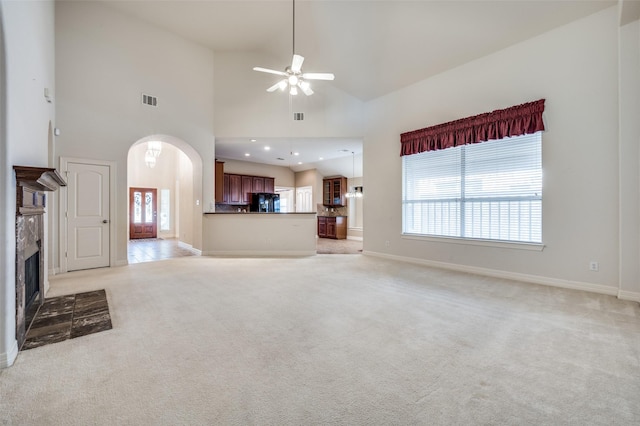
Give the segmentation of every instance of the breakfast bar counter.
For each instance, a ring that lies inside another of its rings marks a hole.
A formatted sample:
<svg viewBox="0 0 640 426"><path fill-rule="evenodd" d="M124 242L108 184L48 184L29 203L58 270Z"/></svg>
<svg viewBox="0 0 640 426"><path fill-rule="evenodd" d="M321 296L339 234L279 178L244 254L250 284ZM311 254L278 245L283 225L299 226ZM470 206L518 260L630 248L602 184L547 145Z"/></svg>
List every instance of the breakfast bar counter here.
<svg viewBox="0 0 640 426"><path fill-rule="evenodd" d="M303 213L212 212L204 213L203 226L203 255L216 256L307 256L316 254L316 212Z"/></svg>

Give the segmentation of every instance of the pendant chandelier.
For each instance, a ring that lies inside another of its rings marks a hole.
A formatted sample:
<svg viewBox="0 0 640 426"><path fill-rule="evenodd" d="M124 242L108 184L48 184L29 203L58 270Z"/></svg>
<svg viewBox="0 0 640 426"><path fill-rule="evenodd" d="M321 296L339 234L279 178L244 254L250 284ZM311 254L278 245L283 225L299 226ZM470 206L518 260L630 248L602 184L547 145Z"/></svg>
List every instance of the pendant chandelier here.
<svg viewBox="0 0 640 426"><path fill-rule="evenodd" d="M344 195L348 198L362 198L363 196L363 187L361 186L355 186L350 188L350 190ZM355 178L355 154L352 150L352 179Z"/></svg>
<svg viewBox="0 0 640 426"><path fill-rule="evenodd" d="M147 144L147 149L145 153L145 157L144 159L145 163L148 168L154 168L156 164L158 158L161 153L162 149L162 142L158 141L149 141Z"/></svg>

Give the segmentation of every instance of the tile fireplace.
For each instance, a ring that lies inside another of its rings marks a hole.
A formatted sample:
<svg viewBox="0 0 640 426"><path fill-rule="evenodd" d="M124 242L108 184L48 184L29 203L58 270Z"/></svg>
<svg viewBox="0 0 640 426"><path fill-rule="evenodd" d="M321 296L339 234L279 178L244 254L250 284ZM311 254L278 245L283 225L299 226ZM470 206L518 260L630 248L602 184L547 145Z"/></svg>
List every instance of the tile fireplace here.
<svg viewBox="0 0 640 426"><path fill-rule="evenodd" d="M47 168L20 166L14 166L17 193L16 200L16 338L20 349L24 343L26 334L37 311L44 301L44 261L45 255L44 234L45 192L57 190L61 186L66 186L65 182L55 169Z"/></svg>

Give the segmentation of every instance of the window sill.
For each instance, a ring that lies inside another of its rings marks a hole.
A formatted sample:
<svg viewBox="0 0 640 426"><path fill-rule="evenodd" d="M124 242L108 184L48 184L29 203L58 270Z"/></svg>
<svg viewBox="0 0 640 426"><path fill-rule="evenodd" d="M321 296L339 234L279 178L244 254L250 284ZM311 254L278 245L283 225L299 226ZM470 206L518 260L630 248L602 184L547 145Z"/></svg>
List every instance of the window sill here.
<svg viewBox="0 0 640 426"><path fill-rule="evenodd" d="M429 236L414 234L402 234L401 238L411 240L428 241L442 243L446 243L478 246L524 250L533 251L543 251L545 246L541 243L535 243L517 242L497 240L472 239L455 237L433 236Z"/></svg>

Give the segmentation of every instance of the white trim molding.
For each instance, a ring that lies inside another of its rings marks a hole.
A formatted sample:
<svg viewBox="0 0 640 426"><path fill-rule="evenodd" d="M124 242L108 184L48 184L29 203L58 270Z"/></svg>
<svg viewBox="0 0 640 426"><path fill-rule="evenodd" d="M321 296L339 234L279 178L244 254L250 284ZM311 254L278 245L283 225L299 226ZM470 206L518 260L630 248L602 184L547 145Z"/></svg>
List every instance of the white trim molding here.
<svg viewBox="0 0 640 426"><path fill-rule="evenodd" d="M638 292L633 292L620 290L617 295L618 299L632 301L640 303L640 293Z"/></svg>
<svg viewBox="0 0 640 426"><path fill-rule="evenodd" d="M317 255L317 251L306 251L302 250L298 251L277 250L271 251L272 250L263 251L257 250L235 251L221 250L219 251L213 250L209 251L203 252L203 256L220 257L281 257L304 257Z"/></svg>
<svg viewBox="0 0 640 426"><path fill-rule="evenodd" d="M202 250L201 250L194 248L193 247L191 244L185 243L181 241L178 241L178 247L188 250L194 254L195 255L201 256L202 254Z"/></svg>
<svg viewBox="0 0 640 426"><path fill-rule="evenodd" d="M421 265L443 269L476 274L490 277L506 279L554 287L586 291L594 293L610 295L620 297L617 287L553 278L498 270L478 267L440 262L406 257L368 251L364 251L362 254L371 256Z"/></svg>
<svg viewBox="0 0 640 426"><path fill-rule="evenodd" d="M4 353L0 353L0 369L8 368L8 367L12 366L16 359L18 354L17 340L14 340L13 344L11 348L8 352Z"/></svg>

